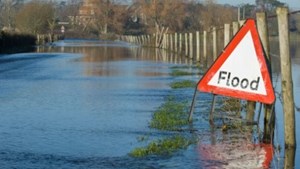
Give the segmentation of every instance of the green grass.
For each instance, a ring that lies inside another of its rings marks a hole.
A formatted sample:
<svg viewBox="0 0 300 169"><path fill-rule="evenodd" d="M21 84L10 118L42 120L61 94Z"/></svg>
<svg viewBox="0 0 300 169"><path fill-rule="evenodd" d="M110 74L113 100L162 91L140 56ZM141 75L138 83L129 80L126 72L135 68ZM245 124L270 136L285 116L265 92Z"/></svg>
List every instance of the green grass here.
<svg viewBox="0 0 300 169"><path fill-rule="evenodd" d="M150 125L151 128L155 128L161 130L175 130L179 128L184 125L187 125L188 123L187 103L176 102L173 100L168 100L154 112Z"/></svg>
<svg viewBox="0 0 300 169"><path fill-rule="evenodd" d="M173 72L170 73L171 76L183 76L194 75L195 73L184 71L175 69L171 71Z"/></svg>
<svg viewBox="0 0 300 169"><path fill-rule="evenodd" d="M183 80L185 81L173 82L170 84L171 88L175 89L182 88L193 88L197 85L196 84L194 81L188 80Z"/></svg>
<svg viewBox="0 0 300 169"><path fill-rule="evenodd" d="M145 157L151 155L162 155L167 156L165 155L170 155L180 149L184 149L188 147L189 145L193 144L193 141L190 139L188 139L180 135L176 135L176 136L169 137L164 139L160 139L155 141L153 141L146 146L145 147L137 148L130 152L129 155L133 157L138 158Z"/></svg>
<svg viewBox="0 0 300 169"><path fill-rule="evenodd" d="M190 144L196 144L198 137L195 137L187 136L187 133L184 133L182 129L187 128L189 123L188 120L188 109L189 107L188 102L176 101L175 96L171 96L153 113L151 121L149 123L149 127L166 132L169 131L171 136L166 137L156 140L151 141L147 146L143 147L139 147L130 152L129 155L135 158L139 158L154 155L168 156L177 151L183 149L187 148ZM178 88L182 88L195 87L196 83L192 81L188 80L183 81L170 83L170 86L174 89ZM182 67L177 67L172 69L171 76L178 76L195 75L196 73L192 72L188 72L177 69L182 69ZM149 141L149 137L138 137L138 141Z"/></svg>

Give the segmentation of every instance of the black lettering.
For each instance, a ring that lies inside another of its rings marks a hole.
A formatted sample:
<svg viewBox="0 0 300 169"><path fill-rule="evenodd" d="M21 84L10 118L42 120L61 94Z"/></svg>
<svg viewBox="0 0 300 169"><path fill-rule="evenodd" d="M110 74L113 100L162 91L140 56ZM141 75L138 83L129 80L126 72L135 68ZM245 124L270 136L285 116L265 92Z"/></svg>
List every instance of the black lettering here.
<svg viewBox="0 0 300 169"><path fill-rule="evenodd" d="M239 81L240 81L238 77L234 77L231 82L231 84L233 87L237 87L239 85Z"/></svg>
<svg viewBox="0 0 300 169"><path fill-rule="evenodd" d="M247 80L246 78L242 80L241 83L241 88L243 89L247 88L249 83L248 78Z"/></svg>
<svg viewBox="0 0 300 169"><path fill-rule="evenodd" d="M219 73L218 84L221 82L219 81L225 79L225 76L222 75L225 74L226 76L227 72L225 71L220 71Z"/></svg>
<svg viewBox="0 0 300 169"><path fill-rule="evenodd" d="M229 86L230 86L230 82L229 84L231 73L229 71L227 78L227 80L226 85Z"/></svg>
<svg viewBox="0 0 300 169"><path fill-rule="evenodd" d="M255 80L251 81L250 85L250 89L253 90L258 90L259 80L260 82L260 77L258 77L257 80Z"/></svg>

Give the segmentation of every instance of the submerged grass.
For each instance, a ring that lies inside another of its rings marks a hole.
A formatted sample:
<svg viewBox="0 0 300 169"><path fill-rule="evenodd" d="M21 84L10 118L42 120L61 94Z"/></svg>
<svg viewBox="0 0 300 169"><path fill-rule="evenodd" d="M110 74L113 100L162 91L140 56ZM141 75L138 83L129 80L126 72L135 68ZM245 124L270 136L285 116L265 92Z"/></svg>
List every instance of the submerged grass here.
<svg viewBox="0 0 300 169"><path fill-rule="evenodd" d="M179 128L184 125L188 125L187 103L183 103L174 101L173 99L170 99L167 101L155 111L153 115L152 120L150 123L150 127L162 130L175 130Z"/></svg>
<svg viewBox="0 0 300 169"><path fill-rule="evenodd" d="M154 112L152 119L150 123L150 127L160 130L167 131L180 131L181 127L185 126L189 124L187 118L188 118L187 109L187 103L177 102L171 97ZM162 139L155 140L149 143L147 146L143 147L137 148L130 152L129 155L133 157L138 158L144 157L152 155L167 156L181 149L185 149L190 145L196 143L195 138L190 138L178 133Z"/></svg>
<svg viewBox="0 0 300 169"><path fill-rule="evenodd" d="M154 112L152 116L152 120L149 122L149 126L152 128L164 131L171 131L170 136L150 142L147 146L137 148L130 152L129 155L136 158L139 158L153 155L166 156L170 155L175 152L179 150L187 148L189 145L197 143L197 139L187 135L186 133L180 133L185 126L185 128L189 125L188 118L188 109L189 107L188 102L177 101L174 96L169 96L169 98ZM185 81L174 82L169 85L174 89L178 88L182 88L195 87L196 83L192 81L188 80L183 80ZM181 67L173 67L172 70L171 76L179 76L194 75L197 73L184 71L179 69L184 69ZM147 141L148 139L144 139L144 137L140 137L142 141Z"/></svg>
<svg viewBox="0 0 300 169"><path fill-rule="evenodd" d="M189 145L193 144L193 141L190 139L188 139L180 135L176 135L168 138L162 139L161 139L154 141L152 141L149 145L145 147L139 148L134 149L129 155L133 157L139 158L151 155L162 155L167 156L165 155L170 155L179 149L184 149L188 147Z"/></svg>
<svg viewBox="0 0 300 169"><path fill-rule="evenodd" d="M190 72L189 72L181 70L173 69L175 70L171 70L173 71L169 74L172 76L184 76L193 75L196 73Z"/></svg>
<svg viewBox="0 0 300 169"><path fill-rule="evenodd" d="M196 86L196 83L193 81L189 80L185 80L183 81L173 82L170 84L171 88L175 89L182 88L192 88Z"/></svg>

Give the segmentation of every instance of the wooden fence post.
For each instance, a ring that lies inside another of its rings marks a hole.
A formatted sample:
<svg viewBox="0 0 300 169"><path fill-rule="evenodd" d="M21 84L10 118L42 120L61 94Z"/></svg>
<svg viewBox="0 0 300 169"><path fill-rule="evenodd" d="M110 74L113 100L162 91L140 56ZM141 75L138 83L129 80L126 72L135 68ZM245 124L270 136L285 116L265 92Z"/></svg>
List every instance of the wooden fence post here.
<svg viewBox="0 0 300 169"><path fill-rule="evenodd" d="M182 51L182 33L179 33L179 52L181 55Z"/></svg>
<svg viewBox="0 0 300 169"><path fill-rule="evenodd" d="M224 47L226 47L230 40L230 24L224 24Z"/></svg>
<svg viewBox="0 0 300 169"><path fill-rule="evenodd" d="M295 148L286 148L284 154L284 169L293 169L295 166Z"/></svg>
<svg viewBox="0 0 300 169"><path fill-rule="evenodd" d="M173 47L174 43L173 42L173 35L171 34L169 34L170 40L170 51L173 52L174 48Z"/></svg>
<svg viewBox="0 0 300 169"><path fill-rule="evenodd" d="M190 44L189 47L190 45L189 52L189 57L192 58L193 58L193 33L189 33L189 40Z"/></svg>
<svg viewBox="0 0 300 169"><path fill-rule="evenodd" d="M239 23L238 22L234 22L232 23L233 31L233 35L234 35L238 32L239 28Z"/></svg>
<svg viewBox="0 0 300 169"><path fill-rule="evenodd" d="M256 102L252 101L247 101L246 110L246 120L249 122L253 122L254 116L255 114ZM259 30L258 31L261 39L262 39L268 36L264 30L265 28L263 26L266 21L262 18L259 19L258 16L259 15L255 15L257 16L257 20L259 20L261 19L261 23L260 21L257 21L257 26ZM237 33L239 25L239 23L237 22L233 22L233 34ZM259 25L261 26L258 26ZM264 47L264 44L263 45Z"/></svg>
<svg viewBox="0 0 300 169"><path fill-rule="evenodd" d="M203 31L203 59L205 62L207 67L207 59L208 61L207 56L207 31Z"/></svg>
<svg viewBox="0 0 300 169"><path fill-rule="evenodd" d="M174 51L177 52L178 52L178 35L179 34L175 33L174 38Z"/></svg>
<svg viewBox="0 0 300 169"><path fill-rule="evenodd" d="M267 65L270 72L270 74L272 74L271 63L270 50L268 36L268 27L266 14L265 12L261 12L256 14L257 24L258 31L263 48L265 53ZM274 135L275 119L275 113L272 103L271 105L267 105L266 103L265 108L264 127L264 131L263 142L268 144L272 143L272 139ZM255 106L253 102L252 104L254 105L250 105L253 110L254 112ZM271 79L272 81L272 75L270 75ZM248 110L251 111L253 111L252 110Z"/></svg>
<svg viewBox="0 0 300 169"><path fill-rule="evenodd" d="M169 50L170 48L170 43L168 42L170 42L169 38L169 34L166 34L166 49Z"/></svg>
<svg viewBox="0 0 300 169"><path fill-rule="evenodd" d="M164 32L163 37L162 49L166 49L166 34Z"/></svg>
<svg viewBox="0 0 300 169"><path fill-rule="evenodd" d="M188 33L185 33L185 55L188 56Z"/></svg>
<svg viewBox="0 0 300 169"><path fill-rule="evenodd" d="M196 61L200 61L200 32L198 31L196 31Z"/></svg>
<svg viewBox="0 0 300 169"><path fill-rule="evenodd" d="M288 13L288 9L283 7L284 8L277 8L276 10L278 22L279 42L281 65L282 90L283 104L284 119L285 141L285 147L288 148L292 148L296 146L295 133L295 112L293 90L293 84L291 70L291 59L289 49L289 32Z"/></svg>
<svg viewBox="0 0 300 169"><path fill-rule="evenodd" d="M216 60L218 56L217 55L217 32L216 27L213 27L213 60Z"/></svg>
<svg viewBox="0 0 300 169"><path fill-rule="evenodd" d="M148 39L148 46L151 47L151 35L147 35Z"/></svg>

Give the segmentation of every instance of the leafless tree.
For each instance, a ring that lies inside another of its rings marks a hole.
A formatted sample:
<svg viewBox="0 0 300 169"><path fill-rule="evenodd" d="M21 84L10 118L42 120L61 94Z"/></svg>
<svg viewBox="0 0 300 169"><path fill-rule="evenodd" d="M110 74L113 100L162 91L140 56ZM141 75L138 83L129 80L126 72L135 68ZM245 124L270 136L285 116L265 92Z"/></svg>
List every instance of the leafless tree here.
<svg viewBox="0 0 300 169"><path fill-rule="evenodd" d="M23 0L1 0L0 3L0 22L2 25L3 26L8 28L9 29L13 28L15 25L15 16L17 11L21 6L23 4Z"/></svg>
<svg viewBox="0 0 300 169"><path fill-rule="evenodd" d="M52 3L43 2L39 1L31 1L23 6L17 14L16 17L16 25L19 30L26 32L35 34L38 33L44 33L49 31L49 24L54 18L54 8Z"/></svg>

